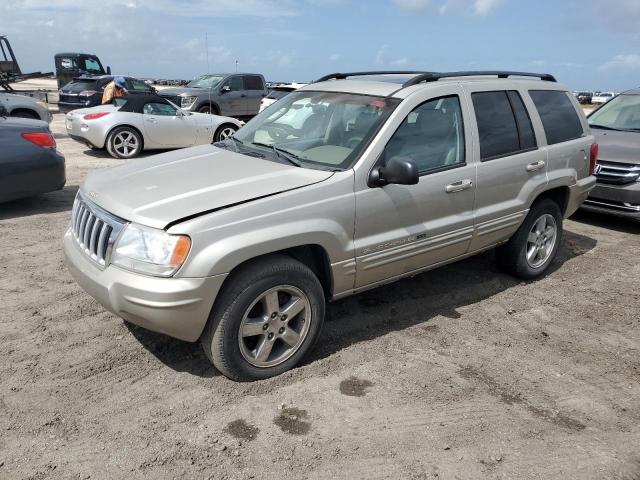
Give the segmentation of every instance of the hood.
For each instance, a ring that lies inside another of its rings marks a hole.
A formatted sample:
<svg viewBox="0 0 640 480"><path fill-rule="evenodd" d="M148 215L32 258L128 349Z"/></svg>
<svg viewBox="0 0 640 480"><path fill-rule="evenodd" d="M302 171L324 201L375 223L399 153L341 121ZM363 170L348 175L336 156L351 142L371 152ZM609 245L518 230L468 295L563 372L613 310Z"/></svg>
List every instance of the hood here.
<svg viewBox="0 0 640 480"><path fill-rule="evenodd" d="M640 132L634 132L607 130L592 128L590 132L594 135L599 147L599 153L598 158L604 161L620 162L630 164L640 164Z"/></svg>
<svg viewBox="0 0 640 480"><path fill-rule="evenodd" d="M321 182L331 177L334 173L291 166L227 151L208 144L175 151L131 161L123 165L94 171L89 174L81 188L81 192L85 197L107 211L124 219L155 228L165 228L169 223L205 212Z"/></svg>
<svg viewBox="0 0 640 480"><path fill-rule="evenodd" d="M178 96L183 94L190 96L197 96L208 90L204 88L182 87L178 87L176 88L157 89L160 96Z"/></svg>

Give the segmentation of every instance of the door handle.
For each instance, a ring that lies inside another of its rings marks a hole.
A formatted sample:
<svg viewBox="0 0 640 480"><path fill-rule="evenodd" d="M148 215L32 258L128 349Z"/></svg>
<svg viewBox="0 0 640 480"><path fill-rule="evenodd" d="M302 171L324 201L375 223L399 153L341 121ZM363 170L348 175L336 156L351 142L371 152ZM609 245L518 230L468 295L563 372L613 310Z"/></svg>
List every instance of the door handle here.
<svg viewBox="0 0 640 480"><path fill-rule="evenodd" d="M527 165L525 169L529 172L532 172L543 169L546 165L544 161L539 161Z"/></svg>
<svg viewBox="0 0 640 480"><path fill-rule="evenodd" d="M157 120L153 118L149 118L145 120L148 122L151 123L157 123Z"/></svg>
<svg viewBox="0 0 640 480"><path fill-rule="evenodd" d="M444 188L447 193L454 193L466 190L473 186L473 182L469 179L465 179L448 185Z"/></svg>

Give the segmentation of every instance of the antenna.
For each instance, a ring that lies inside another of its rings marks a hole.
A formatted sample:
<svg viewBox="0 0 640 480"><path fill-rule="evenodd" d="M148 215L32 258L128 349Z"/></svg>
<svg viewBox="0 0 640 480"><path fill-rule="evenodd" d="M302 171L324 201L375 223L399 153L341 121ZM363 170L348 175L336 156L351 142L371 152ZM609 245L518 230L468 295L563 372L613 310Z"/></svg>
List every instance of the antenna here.
<svg viewBox="0 0 640 480"><path fill-rule="evenodd" d="M207 69L207 73L210 73L209 55L208 40L208 32L205 32L205 39L206 53Z"/></svg>

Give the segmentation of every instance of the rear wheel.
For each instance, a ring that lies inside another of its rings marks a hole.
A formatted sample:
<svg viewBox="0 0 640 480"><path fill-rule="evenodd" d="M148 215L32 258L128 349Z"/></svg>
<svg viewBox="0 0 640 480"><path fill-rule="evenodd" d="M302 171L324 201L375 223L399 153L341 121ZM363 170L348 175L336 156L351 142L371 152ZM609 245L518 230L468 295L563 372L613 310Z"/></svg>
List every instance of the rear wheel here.
<svg viewBox="0 0 640 480"><path fill-rule="evenodd" d="M233 136L238 129L235 125L230 124L226 124L219 127L216 132L214 136L214 142L217 142L225 140Z"/></svg>
<svg viewBox="0 0 640 480"><path fill-rule="evenodd" d="M307 266L286 256L275 255L267 257L240 269L229 278L213 309L207 326L201 340L204 351L215 367L226 376L236 381L253 381L278 375L296 366L311 349L319 335L323 323L325 306L323 291L319 280Z"/></svg>
<svg viewBox="0 0 640 480"><path fill-rule="evenodd" d="M507 243L497 249L497 256L500 266L507 272L524 279L532 279L540 276L546 272L556 256L561 242L563 228L562 221L562 214L557 203L549 199L543 199L533 205L525 220L516 233Z"/></svg>
<svg viewBox="0 0 640 480"><path fill-rule="evenodd" d="M108 137L106 142L107 150L113 158L128 159L136 157L142 150L142 139L139 133L131 127L118 127L111 132Z"/></svg>

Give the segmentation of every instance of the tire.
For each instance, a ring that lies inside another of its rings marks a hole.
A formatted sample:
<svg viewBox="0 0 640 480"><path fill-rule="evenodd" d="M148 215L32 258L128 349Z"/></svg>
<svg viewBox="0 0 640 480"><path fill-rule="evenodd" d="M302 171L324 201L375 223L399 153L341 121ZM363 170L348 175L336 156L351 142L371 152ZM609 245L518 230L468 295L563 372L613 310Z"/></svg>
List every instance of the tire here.
<svg viewBox="0 0 640 480"><path fill-rule="evenodd" d="M523 223L511 239L504 245L497 249L497 257L500 267L508 273L526 280L534 279L544 274L552 263L556 256L562 239L563 227L562 213L557 203L550 199L543 199L533 205ZM542 235L536 233L543 230Z"/></svg>
<svg viewBox="0 0 640 480"><path fill-rule="evenodd" d="M40 120L40 117L34 112L22 110L17 111L13 112L9 115L12 117L23 118Z"/></svg>
<svg viewBox="0 0 640 480"><path fill-rule="evenodd" d="M289 257L281 255L270 255L241 268L228 279L216 301L200 341L208 358L219 371L230 379L238 381L253 381L276 376L296 366L311 350L320 333L324 319L325 303L322 286L313 272L305 265ZM286 313L289 306L295 307L293 316L287 317ZM263 344L271 348L260 350ZM241 329L246 334L241 336ZM260 352L267 354L261 357Z"/></svg>
<svg viewBox="0 0 640 480"><path fill-rule="evenodd" d="M232 124L224 124L219 127L216 131L213 141L217 142L225 140L231 137L238 129L238 127Z"/></svg>
<svg viewBox="0 0 640 480"><path fill-rule="evenodd" d="M198 110L199 113L201 113L217 115L219 114L218 110L215 106L207 105L202 105Z"/></svg>
<svg viewBox="0 0 640 480"><path fill-rule="evenodd" d="M106 147L108 152L112 157L120 159L130 159L136 157L143 150L143 143L140 134L134 129L130 127L118 127L109 133L106 143ZM125 142L126 146L122 144Z"/></svg>

